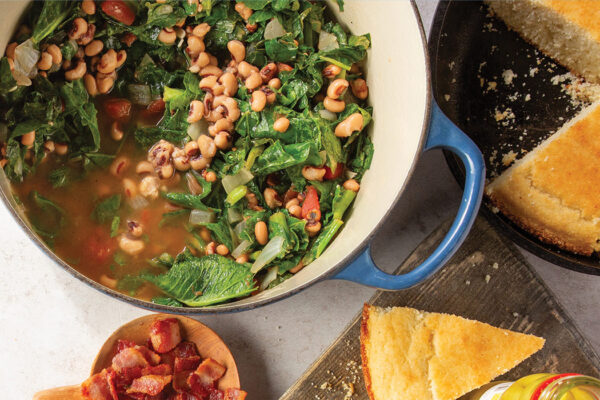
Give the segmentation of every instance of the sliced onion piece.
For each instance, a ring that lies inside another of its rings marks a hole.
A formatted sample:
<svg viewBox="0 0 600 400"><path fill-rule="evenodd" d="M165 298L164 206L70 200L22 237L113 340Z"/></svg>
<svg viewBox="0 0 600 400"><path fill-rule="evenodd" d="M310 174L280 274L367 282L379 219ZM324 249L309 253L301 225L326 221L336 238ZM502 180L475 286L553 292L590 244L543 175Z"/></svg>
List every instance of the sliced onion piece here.
<svg viewBox="0 0 600 400"><path fill-rule="evenodd" d="M135 104L148 106L152 101L152 96L151 91L149 86L144 84L128 84L127 86L128 98Z"/></svg>
<svg viewBox="0 0 600 400"><path fill-rule="evenodd" d="M268 269L268 271L262 280L261 285L260 283L259 290L261 291L266 290L271 282L272 282L277 278L278 266L273 266Z"/></svg>
<svg viewBox="0 0 600 400"><path fill-rule="evenodd" d="M192 225L203 225L209 223L215 222L216 218L214 212L209 210L201 210L195 209L190 212L189 223Z"/></svg>
<svg viewBox="0 0 600 400"><path fill-rule="evenodd" d="M129 201L130 206L135 210L138 210L146 207L149 205L149 201L144 197L140 195L137 195L132 198Z"/></svg>
<svg viewBox="0 0 600 400"><path fill-rule="evenodd" d="M254 176L251 172L244 168L242 168L237 174L233 175L226 175L222 180L222 184L226 192L229 193L234 189L239 186L244 185L252 180Z"/></svg>
<svg viewBox="0 0 600 400"><path fill-rule="evenodd" d="M320 110L319 109L319 113L320 117L329 121L336 121L337 119L337 115L334 113L328 110L324 109Z"/></svg>
<svg viewBox="0 0 600 400"><path fill-rule="evenodd" d="M248 248L250 247L251 243L251 242L247 240L243 240L233 251L231 254L235 259L245 253Z"/></svg>
<svg viewBox="0 0 600 400"><path fill-rule="evenodd" d="M29 39L22 43L15 48L14 65L13 75L18 85L27 86L31 85L31 79L37 75L37 63L40 56L40 52L34 48L33 40Z"/></svg>
<svg viewBox="0 0 600 400"><path fill-rule="evenodd" d="M336 36L323 30L319 33L318 50L323 51L327 51L339 48L339 45Z"/></svg>
<svg viewBox="0 0 600 400"><path fill-rule="evenodd" d="M280 236L274 236L265 246L256 260L253 264L251 268L251 273L256 273L261 270L264 266L268 264L273 260L283 251L283 247L285 242L284 238Z"/></svg>
<svg viewBox="0 0 600 400"><path fill-rule="evenodd" d="M273 18L265 27L265 29L264 36L265 40L275 39L282 36L286 33L283 27L277 18Z"/></svg>
<svg viewBox="0 0 600 400"><path fill-rule="evenodd" d="M243 216L237 209L233 208L229 208L227 209L228 215L228 222L231 224L242 220Z"/></svg>
<svg viewBox="0 0 600 400"><path fill-rule="evenodd" d="M189 125L187 131L188 136L193 140L197 140L201 135L207 135L208 133L208 123L206 120L202 119Z"/></svg>
<svg viewBox="0 0 600 400"><path fill-rule="evenodd" d="M245 220L243 220L235 226L233 230L233 231L237 238L239 238L242 232L245 230L246 226L247 225Z"/></svg>

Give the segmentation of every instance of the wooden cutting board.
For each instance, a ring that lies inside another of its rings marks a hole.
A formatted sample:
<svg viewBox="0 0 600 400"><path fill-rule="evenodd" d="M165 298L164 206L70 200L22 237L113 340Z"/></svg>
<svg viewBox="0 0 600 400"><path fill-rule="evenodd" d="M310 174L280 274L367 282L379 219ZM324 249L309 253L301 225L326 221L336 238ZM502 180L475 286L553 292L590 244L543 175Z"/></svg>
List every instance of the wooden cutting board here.
<svg viewBox="0 0 600 400"><path fill-rule="evenodd" d="M486 220L479 217L464 244L447 265L430 280L414 288L398 292L387 292L379 291L369 300L370 304L384 307L393 306L408 306L427 311L450 313L485 322L495 326L544 337L547 341L543 349L502 377L506 380L513 380L525 375L540 372L576 372L600 377L600 359L583 337L553 295L513 245L493 230ZM321 400L368 400L362 376L359 337L361 311L357 309L357 316L343 333L286 393L282 396L282 400L308 399ZM449 222L440 227L425 240L399 268L396 272L407 272L428 256L443 237L448 227Z"/></svg>

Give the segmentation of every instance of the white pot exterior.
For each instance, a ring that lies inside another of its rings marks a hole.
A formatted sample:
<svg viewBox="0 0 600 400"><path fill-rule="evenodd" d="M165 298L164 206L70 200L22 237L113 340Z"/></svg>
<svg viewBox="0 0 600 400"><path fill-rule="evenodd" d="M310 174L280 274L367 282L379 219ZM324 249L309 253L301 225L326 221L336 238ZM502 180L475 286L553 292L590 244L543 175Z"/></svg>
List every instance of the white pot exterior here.
<svg viewBox="0 0 600 400"><path fill-rule="evenodd" d="M374 107L373 121L369 131L374 143L375 153L371 167L364 177L350 217L338 236L319 258L292 277L276 287L251 297L230 303L201 309L195 308L176 310L183 313L204 313L230 311L255 307L289 295L340 269L342 265L350 261L366 243L394 205L409 178L421 150L425 138L429 106L428 65L425 41L419 18L413 3L407 0L346 0L343 13L339 11L335 1L327 1L338 20L353 34L371 33L372 47L368 53L366 72L369 89L369 102ZM19 1L0 2L0 13L3 17L4 25L0 33L0 48L3 52L22 14L28 3ZM25 218L10 195L4 198L23 227L48 254L53 254L28 227ZM141 302L106 288L102 290L140 306L166 310L150 303ZM86 278L52 255L54 259L79 278L99 289L98 284ZM4 195L10 192L5 174L0 173L0 182Z"/></svg>

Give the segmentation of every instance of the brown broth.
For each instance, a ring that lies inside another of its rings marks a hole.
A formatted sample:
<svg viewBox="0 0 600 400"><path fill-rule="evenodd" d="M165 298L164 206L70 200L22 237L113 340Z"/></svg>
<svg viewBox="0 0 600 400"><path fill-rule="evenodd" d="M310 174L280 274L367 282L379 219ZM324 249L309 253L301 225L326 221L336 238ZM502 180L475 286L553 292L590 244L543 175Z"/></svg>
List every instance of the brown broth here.
<svg viewBox="0 0 600 400"><path fill-rule="evenodd" d="M180 218L177 223L159 226L163 213L175 210L174 206L160 197L155 200L146 199L150 204L142 209L135 210L131 207L123 186L123 179L128 178L139 184L142 177L135 172L135 167L138 162L146 159L146 151L137 146L133 137L134 124L139 121L139 113L134 112L131 122L126 128L127 135L116 157L127 156L131 163L121 176L117 177L111 174L108 167L95 169L85 174L82 179L75 180L63 187L53 188L49 180L49 174L55 169L68 165L82 171L81 162L69 161L53 153L45 157L34 173L28 175L22 183L13 184L13 190L23 204L30 222L44 218L43 212L35 205L30 194L35 191L52 201L66 211L63 226L51 245L55 254L84 275L107 286L113 287L117 280L127 275L134 275L151 267L147 261L165 252L174 256L183 250L187 239L191 236L185 228L186 217ZM118 214L121 220L119 234L125 232L127 221L131 220L141 223L146 244L144 250L136 256L130 256L119 250L118 235L110 238L110 223L98 224L91 217L94 208L101 201L115 194L121 194L121 207ZM119 143L110 138L110 120L104 113L101 105L102 99L97 99L97 103L99 127L102 135L102 153L113 154L119 149ZM180 174L176 174L171 179L160 182L171 191L183 190L185 183ZM149 300L161 292L149 284L145 284L136 292L135 297ZM124 255L125 265L115 262L115 254ZM155 267L154 272L161 271ZM131 294L124 290L120 290L124 293Z"/></svg>

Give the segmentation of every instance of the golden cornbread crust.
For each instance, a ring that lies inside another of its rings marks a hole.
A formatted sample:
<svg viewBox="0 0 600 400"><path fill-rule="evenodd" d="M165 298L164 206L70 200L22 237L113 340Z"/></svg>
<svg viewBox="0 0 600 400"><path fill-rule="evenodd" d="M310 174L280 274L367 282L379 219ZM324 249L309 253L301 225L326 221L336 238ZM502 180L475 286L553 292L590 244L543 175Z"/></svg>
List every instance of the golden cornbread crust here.
<svg viewBox="0 0 600 400"><path fill-rule="evenodd" d="M371 400L453 400L487 383L499 375L504 373L540 349L544 343L544 339L534 336L501 329L479 322L448 314L431 313L405 307L381 308L364 304L361 328L361 354L367 392Z"/></svg>
<svg viewBox="0 0 600 400"><path fill-rule="evenodd" d="M600 29L597 22L600 18L600 1L594 0L486 0L494 14L502 18L509 28L519 33L525 40L534 45L547 55L553 58L575 73L584 77L588 80L600 83Z"/></svg>
<svg viewBox="0 0 600 400"><path fill-rule="evenodd" d="M491 182L486 189L486 195L499 210L516 224L541 240L572 252L589 256L600 249L600 170L599 165L600 153L600 103L595 103L582 111L577 117L570 121L557 132Z"/></svg>

